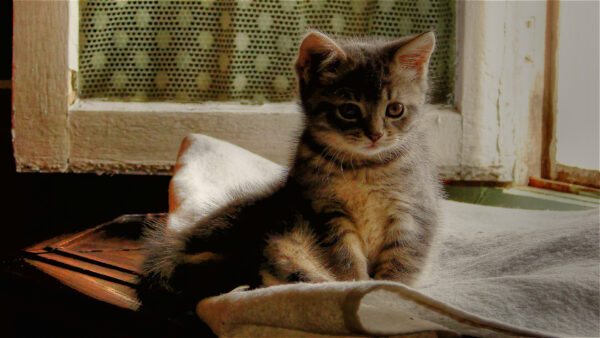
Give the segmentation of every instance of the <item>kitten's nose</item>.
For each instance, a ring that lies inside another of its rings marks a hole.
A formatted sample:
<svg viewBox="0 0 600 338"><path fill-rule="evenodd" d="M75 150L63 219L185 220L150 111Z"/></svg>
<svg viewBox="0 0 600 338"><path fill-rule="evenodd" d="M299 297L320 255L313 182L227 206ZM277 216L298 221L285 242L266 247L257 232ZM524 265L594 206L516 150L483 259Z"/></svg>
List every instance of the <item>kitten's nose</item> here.
<svg viewBox="0 0 600 338"><path fill-rule="evenodd" d="M376 140L378 140L384 135L381 133L373 133L375 134L370 134L369 137L372 141L374 143L378 141Z"/></svg>

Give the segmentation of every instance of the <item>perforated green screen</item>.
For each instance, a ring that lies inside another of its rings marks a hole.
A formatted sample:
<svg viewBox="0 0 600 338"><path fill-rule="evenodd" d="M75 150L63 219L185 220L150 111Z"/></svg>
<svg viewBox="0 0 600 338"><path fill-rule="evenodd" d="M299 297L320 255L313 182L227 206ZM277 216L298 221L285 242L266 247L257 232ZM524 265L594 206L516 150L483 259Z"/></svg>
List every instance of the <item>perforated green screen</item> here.
<svg viewBox="0 0 600 338"><path fill-rule="evenodd" d="M454 75L455 13L453 0L409 1L359 0L303 1L288 0L186 1L144 0L119 1L112 0L89 0L80 2L80 44L78 84L78 95L82 98L105 98L122 101L179 101L184 102L225 101L274 102L294 100L296 88L293 68L299 41L309 26L336 36L374 35L393 38L435 29L438 41L431 65L431 97L434 102L449 102L453 91Z"/></svg>

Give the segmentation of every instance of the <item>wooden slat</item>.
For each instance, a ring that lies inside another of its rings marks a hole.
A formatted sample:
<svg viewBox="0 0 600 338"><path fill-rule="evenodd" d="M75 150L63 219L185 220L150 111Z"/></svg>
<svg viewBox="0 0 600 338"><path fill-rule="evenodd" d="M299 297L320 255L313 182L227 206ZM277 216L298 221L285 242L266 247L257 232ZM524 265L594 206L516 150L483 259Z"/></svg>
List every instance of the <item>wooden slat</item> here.
<svg viewBox="0 0 600 338"><path fill-rule="evenodd" d="M140 240L134 240L115 237L110 235L103 231L96 231L96 232L87 236L83 239L77 242L72 242L67 246L57 246L57 248L70 250L76 252L87 252L110 251L137 250L141 248Z"/></svg>
<svg viewBox="0 0 600 338"><path fill-rule="evenodd" d="M130 287L87 275L35 260L25 259L25 261L51 276L57 279L66 285L82 293L98 300L112 304L126 309L137 310L140 304L135 295L135 291Z"/></svg>
<svg viewBox="0 0 600 338"><path fill-rule="evenodd" d="M39 257L51 261L59 263L86 271L88 271L92 274L96 274L108 277L111 279L122 281L132 285L136 284L136 275L111 268L107 266L103 266L89 262L79 260L75 258L62 255L55 253L46 253L44 254L40 254Z"/></svg>
<svg viewBox="0 0 600 338"><path fill-rule="evenodd" d="M55 278L66 285L93 298L122 307L135 310L139 305L133 287L140 269L144 255L141 246L141 237L143 225L145 220L165 217L165 214L149 214L145 215L125 215L111 221L75 234L63 235L40 243L25 250L26 261L37 268Z"/></svg>
<svg viewBox="0 0 600 338"><path fill-rule="evenodd" d="M137 241L141 232L143 222L147 219L151 218L164 217L164 214L134 214L132 215L124 215L106 223L94 227L73 235L61 239L48 246L55 248L76 248L89 242L99 241L104 237L110 239L117 237L129 238L132 239L128 247L121 248L134 249L139 247ZM94 250L94 246L87 249ZM110 245L108 243L103 245Z"/></svg>
<svg viewBox="0 0 600 338"><path fill-rule="evenodd" d="M67 254L74 258L78 257L82 260L90 261L94 261L98 264L114 267L121 271L126 271L131 273L137 275L141 272L140 268L143 261L143 251L139 250L106 250L87 252L74 251L67 249L55 250L55 252L60 253Z"/></svg>
<svg viewBox="0 0 600 338"><path fill-rule="evenodd" d="M592 187L596 189L596 190L600 189L600 171L592 169L586 169L565 165L560 163L556 163L556 180L578 185L583 185Z"/></svg>
<svg viewBox="0 0 600 338"><path fill-rule="evenodd" d="M544 77L544 95L542 105L543 112L542 133L542 160L541 175L545 178L552 179L556 177L555 165L556 163L556 127L557 101L558 97L557 92L558 84L557 86L558 43L559 1L553 0L547 1L545 46Z"/></svg>
<svg viewBox="0 0 600 338"><path fill-rule="evenodd" d="M562 192L578 194L582 192L586 192L593 195L600 196L600 189L563 182L535 177L530 177L529 185L534 187L553 190Z"/></svg>
<svg viewBox="0 0 600 338"><path fill-rule="evenodd" d="M57 243L64 241L68 241L72 239L72 237L78 235L76 234L70 233L72 234L65 234L43 241L25 249L26 252L33 253L44 253L48 252L48 248L51 247Z"/></svg>

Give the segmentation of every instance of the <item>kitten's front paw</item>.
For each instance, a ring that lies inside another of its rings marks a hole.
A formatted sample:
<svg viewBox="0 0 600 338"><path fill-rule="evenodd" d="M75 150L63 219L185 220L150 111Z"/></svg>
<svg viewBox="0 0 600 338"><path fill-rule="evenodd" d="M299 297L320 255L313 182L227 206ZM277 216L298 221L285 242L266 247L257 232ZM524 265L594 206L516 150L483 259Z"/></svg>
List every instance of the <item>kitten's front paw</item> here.
<svg viewBox="0 0 600 338"><path fill-rule="evenodd" d="M360 281L369 280L371 279L367 271L366 267L363 269L358 269L356 268L342 272L338 273L338 280L345 281Z"/></svg>

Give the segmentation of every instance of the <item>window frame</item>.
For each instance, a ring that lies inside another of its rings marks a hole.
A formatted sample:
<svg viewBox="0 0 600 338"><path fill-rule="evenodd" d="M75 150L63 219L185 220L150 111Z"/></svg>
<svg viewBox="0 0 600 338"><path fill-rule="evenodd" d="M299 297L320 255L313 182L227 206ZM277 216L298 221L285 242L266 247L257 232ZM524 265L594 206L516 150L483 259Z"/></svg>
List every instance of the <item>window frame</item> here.
<svg viewBox="0 0 600 338"><path fill-rule="evenodd" d="M558 53L560 1L549 1L547 7L547 14L548 26L545 37L547 46L545 80L543 115L543 141L541 177L545 179L564 182L578 185L589 186L596 188L600 188L600 171L570 166L558 162L556 157L557 147L557 139L556 118L558 111Z"/></svg>
<svg viewBox="0 0 600 338"><path fill-rule="evenodd" d="M35 1L17 0L14 7L13 124L14 153L18 171L156 174L170 174L182 139L187 133L202 133L231 142L281 164L287 164L302 120L295 103L247 105L232 102L193 104L161 103L125 103L77 99L72 81L77 70L77 27L70 18L77 18L77 3L73 1ZM461 2L457 2L457 54L455 107L431 106L428 125L433 136L432 142L443 177L452 180L493 181L523 183L541 170L542 116L541 104L532 107L531 102L541 102L544 88L544 47L546 8L544 2L532 4L522 13L517 10L524 6L510 2ZM508 91L529 92L528 99L502 94ZM528 58L513 60L507 50L517 50ZM525 33L529 37L524 41L517 38Z"/></svg>

